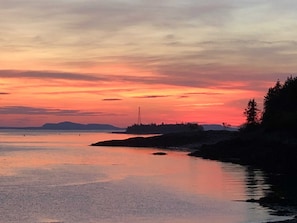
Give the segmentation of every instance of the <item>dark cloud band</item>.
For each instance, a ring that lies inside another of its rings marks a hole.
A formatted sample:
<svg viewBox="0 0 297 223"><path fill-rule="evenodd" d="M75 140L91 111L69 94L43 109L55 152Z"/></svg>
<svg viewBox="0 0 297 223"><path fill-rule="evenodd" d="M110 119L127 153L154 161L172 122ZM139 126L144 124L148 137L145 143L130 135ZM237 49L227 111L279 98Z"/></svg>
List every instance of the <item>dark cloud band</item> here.
<svg viewBox="0 0 297 223"><path fill-rule="evenodd" d="M66 110L62 109L42 108L34 107L18 106L7 106L3 107L0 107L0 114L12 114L31 115L47 115L66 116L94 116L102 114L103 113L93 112L85 112L78 110Z"/></svg>
<svg viewBox="0 0 297 223"><path fill-rule="evenodd" d="M42 79L62 79L73 80L92 81L96 81L104 79L93 75L74 73L59 72L45 71L28 71L8 70L0 70L0 77L5 78L23 78Z"/></svg>

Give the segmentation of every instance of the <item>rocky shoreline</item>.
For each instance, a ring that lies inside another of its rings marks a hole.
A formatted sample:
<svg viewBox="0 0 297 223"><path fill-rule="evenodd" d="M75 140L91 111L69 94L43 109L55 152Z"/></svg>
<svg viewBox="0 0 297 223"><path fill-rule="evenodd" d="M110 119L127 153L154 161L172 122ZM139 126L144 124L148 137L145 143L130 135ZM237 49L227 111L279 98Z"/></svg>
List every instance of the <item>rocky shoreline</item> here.
<svg viewBox="0 0 297 223"><path fill-rule="evenodd" d="M149 137L136 137L123 140L112 140L94 143L92 146L117 146L140 147L149 147L173 150L179 150L188 151L190 156L235 163L255 168L261 169L269 174L268 182L276 186L275 193L269 194L258 200L249 200L246 202L256 202L263 206L266 206L276 211L276 214L282 216L293 216L297 215L297 195L296 191L297 185L297 147L296 143L288 143L288 140L275 140L275 137L264 137L260 134L251 136L243 135L238 132L218 131L192 131L194 132L172 133ZM283 223L297 223L297 218L281 221Z"/></svg>
<svg viewBox="0 0 297 223"><path fill-rule="evenodd" d="M228 140L220 141L214 144L203 145L198 148L194 151L189 154L191 156L195 156L204 158L209 159L218 160L227 162L231 162L244 165L250 165L270 172L291 173L296 173L297 169L296 161L297 155L297 146L293 144L290 144L279 141L273 141L260 138L252 138L236 137Z"/></svg>
<svg viewBox="0 0 297 223"><path fill-rule="evenodd" d="M140 147L149 147L167 149L175 149L177 150L186 149L189 151L194 151L198 146L209 144L213 144L219 142L223 140L231 139L237 136L239 132L221 131L193 131L189 132L170 133L161 135L146 137L139 136L126 139L122 140L113 140L103 141L91 144L91 146L117 146Z"/></svg>
<svg viewBox="0 0 297 223"><path fill-rule="evenodd" d="M267 222L265 223L297 223L297 218L295 217L292 219L281 221Z"/></svg>

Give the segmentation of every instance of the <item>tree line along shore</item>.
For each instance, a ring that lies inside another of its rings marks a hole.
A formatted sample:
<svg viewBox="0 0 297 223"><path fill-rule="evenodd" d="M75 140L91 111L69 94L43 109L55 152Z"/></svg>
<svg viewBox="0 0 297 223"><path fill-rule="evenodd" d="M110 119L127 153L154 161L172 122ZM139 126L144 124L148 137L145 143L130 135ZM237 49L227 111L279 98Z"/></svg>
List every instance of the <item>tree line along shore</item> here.
<svg viewBox="0 0 297 223"><path fill-rule="evenodd" d="M134 125L127 129L132 133L136 133L140 129L142 133L155 132L161 128L164 134L150 137L135 137L124 140L113 140L95 143L91 146L120 146L170 148L179 147L183 147L191 149L190 156L198 156L210 159L215 159L225 161L229 161L243 164L256 166L270 171L293 172L297 171L297 77L287 77L287 79L283 85L278 80L274 87L269 88L264 100L264 107L262 113L258 108L255 99L250 99L243 113L247 121L243 124L238 132L220 131L205 131L197 124L168 125L164 124L160 125ZM180 132L175 130L181 129Z"/></svg>

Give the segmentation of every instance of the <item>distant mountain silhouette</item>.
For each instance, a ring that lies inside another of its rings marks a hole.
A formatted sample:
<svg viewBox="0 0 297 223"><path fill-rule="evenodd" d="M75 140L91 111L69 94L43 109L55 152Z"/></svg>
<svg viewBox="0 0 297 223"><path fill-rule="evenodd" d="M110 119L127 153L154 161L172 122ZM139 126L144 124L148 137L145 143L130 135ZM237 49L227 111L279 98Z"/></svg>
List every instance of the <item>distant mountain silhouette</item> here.
<svg viewBox="0 0 297 223"><path fill-rule="evenodd" d="M0 127L0 129L24 129L43 130L110 130L108 131L124 130L121 128L119 128L112 125L106 124L84 124L76 123L65 121L66 122L54 123L47 123L39 127Z"/></svg>
<svg viewBox="0 0 297 223"><path fill-rule="evenodd" d="M69 122L65 121L67 122L53 123L48 123L44 124L41 128L43 129L52 130L119 130L120 128L107 124L84 124Z"/></svg>

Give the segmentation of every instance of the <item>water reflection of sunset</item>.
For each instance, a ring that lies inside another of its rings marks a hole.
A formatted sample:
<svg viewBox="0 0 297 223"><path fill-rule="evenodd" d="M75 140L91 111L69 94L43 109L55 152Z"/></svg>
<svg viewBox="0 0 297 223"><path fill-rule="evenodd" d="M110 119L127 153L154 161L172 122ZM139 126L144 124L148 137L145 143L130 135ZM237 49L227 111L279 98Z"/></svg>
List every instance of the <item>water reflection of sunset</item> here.
<svg viewBox="0 0 297 223"><path fill-rule="evenodd" d="M207 223L219 220L223 223L237 222L241 219L254 219L265 215L265 211L261 210L258 215L250 215L243 217L242 213L251 211L247 205L243 202L236 204L230 201L235 200L243 200L249 197L246 169L240 166L195 158L187 156L185 152L167 151L168 155L164 156L155 156L151 154L157 150L152 148L98 147L87 146L94 142L114 138L121 139L129 137L124 134L117 134L89 132L21 131L0 131L1 142L0 153L0 184L5 190L14 187L13 196L17 196L18 188L35 188L26 190L29 193L38 193L28 197L39 199L36 194L50 194L49 199L59 203L67 203L67 207L63 206L58 209L64 216L69 215L74 216L76 212L69 212L68 207L82 202L83 206L79 210L89 207L86 213L94 209L100 212L104 209L119 205L119 211L124 211L124 215L135 209L139 213L150 210L148 215L158 218L153 210L157 210L169 217L168 222L196 222L195 215L204 216L202 222ZM166 215L170 212L177 213L173 210L177 207L185 213L191 211L192 215L174 217ZM42 210L49 213L52 208L51 203L44 203L42 198L39 205L50 205ZM262 175L256 171L252 177L260 182ZM252 192L259 195L264 188L262 184L259 188ZM50 213L47 219L59 219ZM90 213L86 218L97 216ZM20 197L26 192L21 191ZM213 209L218 210L213 215ZM105 199L103 205L101 199ZM205 212L211 214L205 216ZM39 216L42 220L45 216ZM100 210L95 209L100 206ZM35 212L31 216L36 216ZM147 217L150 221L152 217Z"/></svg>
<svg viewBox="0 0 297 223"><path fill-rule="evenodd" d="M131 176L148 176L156 179L173 188L186 192L202 194L224 199L231 196L235 199L246 199L242 196L245 194L244 169L233 166L229 167L229 171L225 171L225 164L188 157L182 152L168 152L169 156L161 157L150 155L155 149L141 148L134 149L128 148L110 148L92 147L86 146L99 137L106 140L111 135L103 133L94 133L90 134L76 132L72 133L63 133L48 132L48 134L40 134L37 132L21 132L13 137L4 139L8 146L21 146L21 150L6 152L5 160L2 159L1 175L17 175L28 168L49 170L57 168L67 169L67 165L74 166L92 166L94 172L96 168L98 173L103 170L110 175L105 178L111 180L110 176L115 179L122 179ZM127 135L115 134L112 136L119 139L128 137ZM171 164L176 162L176 166Z"/></svg>

